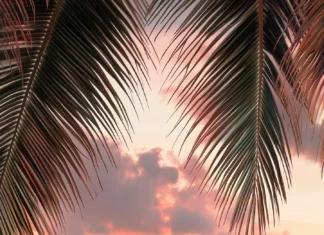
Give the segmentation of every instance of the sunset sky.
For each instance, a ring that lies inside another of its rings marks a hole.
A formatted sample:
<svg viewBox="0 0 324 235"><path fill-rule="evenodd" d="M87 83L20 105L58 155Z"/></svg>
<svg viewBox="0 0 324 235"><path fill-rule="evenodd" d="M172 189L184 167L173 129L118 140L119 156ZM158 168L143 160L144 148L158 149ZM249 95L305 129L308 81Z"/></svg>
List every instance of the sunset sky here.
<svg viewBox="0 0 324 235"><path fill-rule="evenodd" d="M178 154L183 138L183 134L172 149L173 144L181 128L176 129L170 136L166 137L173 127L179 116L179 111L167 122L174 110L175 101L168 102L171 93L166 91L168 84L159 92L167 72L161 73L163 61L160 66L157 62L157 71L149 63L149 73L151 80L151 90L146 87L146 92L149 109L145 104L143 111L137 101L139 121L131 111L130 116L134 127L133 142L128 141L128 148L122 143L118 149L112 144L110 145L116 161L118 170L111 166L107 158L108 173L102 168L99 172L103 190L99 187L93 168L88 163L97 195L93 201L82 187L81 192L83 196L85 208L75 213L65 213L66 221L65 230L58 233L62 235L145 235L228 235L229 219L219 227L215 220L218 211L214 209L214 201L215 191L209 195L203 194L199 196L197 191L204 169L199 173L189 191L188 187L196 174L195 170L190 176L191 165L184 169L186 157L194 140L194 135L187 141L180 155ZM316 160L316 149L318 145L316 140L307 140L301 150L299 158L293 153L293 186L288 192L288 203L281 206L281 216L275 227L269 227L267 235L324 235L324 182L321 178L320 164ZM155 43L158 55L162 54L172 38L173 30L171 29L167 34L162 33Z"/></svg>

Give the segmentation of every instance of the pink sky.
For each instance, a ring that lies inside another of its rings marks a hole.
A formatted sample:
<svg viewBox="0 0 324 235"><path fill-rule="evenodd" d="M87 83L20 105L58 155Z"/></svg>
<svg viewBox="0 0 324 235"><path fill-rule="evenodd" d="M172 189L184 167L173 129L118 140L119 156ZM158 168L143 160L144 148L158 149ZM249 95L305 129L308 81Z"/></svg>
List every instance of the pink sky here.
<svg viewBox="0 0 324 235"><path fill-rule="evenodd" d="M190 167L183 169L186 158L195 137L190 138L178 157L178 153L183 135L171 151L171 148L179 132L180 128L167 138L166 137L177 120L180 111L167 123L166 122L174 110L175 103L167 103L169 95L164 92L158 93L167 73L161 74L162 66L157 65L158 71L154 70L153 66L149 67L152 90L146 89L149 109L145 107L143 112L139 107L139 122L136 118L134 112L130 113L135 133L128 149L124 145L120 145L118 149L111 145L118 168L117 170L110 166L107 160L108 174L102 169L99 173L104 190L100 189L90 163L88 168L93 177L97 196L94 201L88 196L85 190L81 191L84 196L85 207L82 211L83 220L78 211L74 213L66 213L66 223L65 230L58 234L75 235L207 235L224 235L228 233L229 220L219 227L215 221L217 212L214 208L213 193L209 196L203 194L199 196L197 189L202 173L201 171L190 190L187 190L195 174L189 175ZM271 227L268 231L268 235L324 235L324 183L320 176L320 165L313 160L314 147L317 143L309 142L302 148L300 157L293 156L293 186L288 192L288 203L281 206L281 217L275 228ZM166 34L162 34L155 43L157 53L161 56L172 36L172 32ZM136 106L140 107L138 101Z"/></svg>

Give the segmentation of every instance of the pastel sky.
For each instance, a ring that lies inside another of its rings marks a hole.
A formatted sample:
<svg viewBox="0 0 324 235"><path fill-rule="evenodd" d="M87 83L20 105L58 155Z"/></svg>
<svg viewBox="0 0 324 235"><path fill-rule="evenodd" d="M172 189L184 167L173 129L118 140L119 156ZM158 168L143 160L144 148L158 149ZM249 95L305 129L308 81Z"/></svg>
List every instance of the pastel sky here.
<svg viewBox="0 0 324 235"><path fill-rule="evenodd" d="M172 149L172 146L181 128L176 129L167 139L166 137L176 122L180 112L178 112L167 122L174 110L175 102L167 103L171 93L164 89L159 93L162 84L168 72L161 73L162 65L157 64L157 72L151 64L149 70L151 81L151 90L146 89L147 98L149 107L139 108L139 121L132 111L130 114L134 128L133 142L128 141L128 148L122 144L117 148L113 144L109 144L116 160L118 170L111 166L107 158L108 174L103 167L99 170L99 174L103 188L101 191L94 172L91 163L87 163L92 177L96 195L93 201L86 191L81 187L85 208L75 213L66 213L66 220L65 230L58 233L69 235L223 235L228 234L230 220L219 226L215 220L218 211L214 209L214 201L215 191L209 195L196 193L205 169L200 172L189 190L189 186L197 172L190 173L193 161L184 169L186 157L194 140L194 135L187 141L180 155L178 153L184 136L180 138ZM293 186L288 192L288 203L281 206L281 217L275 227L270 227L267 234L272 235L324 235L324 182L321 178L320 165L315 158L317 142L309 139L301 150L299 158L293 152ZM166 35L162 34L154 44L160 56L171 40L173 33L171 29ZM138 101L136 106L140 107Z"/></svg>

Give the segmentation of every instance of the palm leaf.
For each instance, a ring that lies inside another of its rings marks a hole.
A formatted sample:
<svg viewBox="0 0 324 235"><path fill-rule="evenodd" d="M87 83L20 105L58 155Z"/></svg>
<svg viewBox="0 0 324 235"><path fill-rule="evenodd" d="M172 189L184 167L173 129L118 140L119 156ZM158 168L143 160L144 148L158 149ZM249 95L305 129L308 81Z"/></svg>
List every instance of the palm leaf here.
<svg viewBox="0 0 324 235"><path fill-rule="evenodd" d="M19 1L5 0L0 3L1 12L0 31L2 40L0 50L0 217L0 234L33 234L33 227L40 234L55 234L56 229L63 224L63 208L75 210L75 205L81 205L82 201L74 180L78 176L87 187L89 178L84 163L85 158L81 152L83 148L89 155L95 167L102 157L97 150L97 146L91 145L91 140L99 139L109 153L103 131L107 132L112 140L116 142L125 140L125 133L130 134L131 126L127 111L120 97L117 88L126 94L133 105L132 94L138 95L143 88L147 72L142 56L143 52L147 51L147 37L143 29L145 12L148 4L143 0L134 1L126 0L85 0L81 1L73 0L41 0Z"/></svg>
<svg viewBox="0 0 324 235"><path fill-rule="evenodd" d="M301 1L296 7L296 11L299 12L301 20L301 25L294 39L294 41L290 49L287 53L287 55L293 53L294 55L294 63L288 65L290 66L288 71L287 76L294 85L293 88L300 103L302 104L306 101L308 104L310 113L314 114L319 110L314 107L318 105L318 102L322 104L322 100L318 98L322 90L318 86L321 82L323 74L323 57L324 47L322 43L324 39L323 32L324 32L323 25L324 18L323 13L324 9L324 5L323 1ZM287 66L286 60L282 60L282 64ZM317 116L313 114L313 118Z"/></svg>
<svg viewBox="0 0 324 235"><path fill-rule="evenodd" d="M287 59L285 57L281 64L288 67L286 75L289 79L289 83L293 84L292 88L295 95L298 100L300 105L296 106L296 109L293 109L291 114L296 117L296 122L299 121L303 108L306 107L312 122L321 122L323 128L324 114L324 43L324 29L323 25L324 19L324 5L323 1L318 0L316 1L300 1L298 5L295 7L300 16L301 25L295 37L291 47L287 54L294 54L294 63L291 64L287 63ZM324 168L324 139L322 139L321 161Z"/></svg>
<svg viewBox="0 0 324 235"><path fill-rule="evenodd" d="M188 158L188 162L199 146L204 145L195 166L200 169L209 157L211 163L201 185L201 190L210 184L210 190L218 185L216 203L219 207L219 221L225 218L234 204L230 231L236 230L239 235L244 225L247 233L254 233L257 224L260 235L264 232L272 214L273 222L279 214L279 200L286 200L286 185L291 184L291 161L288 143L281 113L289 105L286 99L279 100L277 94L287 81L281 75L279 64L287 51L291 37L291 33L297 30L299 21L294 19L294 1L253 0L233 1L202 0L198 1L174 1L156 0L151 4L149 22L163 23L163 27L169 29L186 8L194 7L177 30L173 42L179 40L169 60L177 58L168 77L175 79L181 78L177 89L178 97L178 107L185 106L179 122L185 117L195 118L194 124L190 128L185 139L201 124L202 128ZM289 66L283 66L282 71L287 72ZM292 54L286 57L292 62ZM200 63L204 63L203 67L198 67ZM194 74L194 69L200 71ZM204 61L208 52L208 58ZM277 83L277 77L281 78Z"/></svg>

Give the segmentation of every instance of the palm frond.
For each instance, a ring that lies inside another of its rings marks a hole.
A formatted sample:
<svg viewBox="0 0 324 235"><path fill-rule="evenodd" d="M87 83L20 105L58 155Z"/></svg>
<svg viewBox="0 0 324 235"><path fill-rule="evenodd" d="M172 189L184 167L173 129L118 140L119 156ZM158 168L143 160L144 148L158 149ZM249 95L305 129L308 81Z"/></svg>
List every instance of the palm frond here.
<svg viewBox="0 0 324 235"><path fill-rule="evenodd" d="M151 9L149 19L158 23L164 20L163 27L169 27L185 9L191 5L195 5L176 32L174 41L178 40L169 62L173 58L177 60L168 76L175 80L181 78L178 88L178 108L185 106L180 121L185 117L196 118L185 139L201 124L202 128L188 158L188 162L199 146L204 145L195 166L200 169L210 157L211 163L201 186L201 190L209 183L213 189L218 184L216 203L220 207L219 220L225 219L231 208L235 204L230 228L231 232L236 228L237 234L241 234L242 226L246 226L246 233L254 234L257 223L260 234L264 232L272 214L273 220L279 215L279 202L286 199L286 185L291 184L291 161L288 143L281 113L288 104L285 99L280 99L281 103L276 101L285 80L281 75L279 64L288 49L291 38L290 32L295 32L299 22L291 22L294 15L294 1L255 0L233 1L202 0L198 1L178 1L154 0ZM288 30L289 21L292 29ZM277 82L278 76L283 78ZM286 71L288 67L281 68Z"/></svg>
<svg viewBox="0 0 324 235"><path fill-rule="evenodd" d="M294 55L294 63L289 64L289 69L287 75L293 85L293 89L297 97L301 104L308 103L309 111L312 114L317 113L318 109L315 108L318 104L324 102L319 97L322 89L317 85L321 84L321 80L324 73L324 64L323 62L324 48L323 44L324 38L323 34L324 30L323 24L324 20L324 5L323 1L301 1L296 7L295 11L300 12L301 24L299 30L295 36L293 43L288 53ZM287 66L286 58L283 59L282 64ZM318 115L311 115L315 118Z"/></svg>
<svg viewBox="0 0 324 235"><path fill-rule="evenodd" d="M95 167L102 157L97 150L97 146L92 146L90 140L100 139L113 163L103 131L107 132L115 142L125 140L125 133L130 136L131 126L128 114L117 88L126 94L133 105L132 93L139 97L139 92L143 89L147 71L142 55L144 50L148 54L148 39L143 28L147 3L143 0L95 0L67 0L41 0L19 1L5 0L0 2L0 31L2 40L0 50L0 212L0 234L33 234L33 226L39 234L55 234L56 228L63 224L63 208L75 209L76 203L81 206L82 200L74 181L75 176L80 177L86 186L89 179L84 163L85 159L76 145L76 141L87 151Z"/></svg>
<svg viewBox="0 0 324 235"><path fill-rule="evenodd" d="M300 104L293 109L291 114L296 116L297 122L301 116L301 112L305 106L312 122L322 122L322 127L324 127L324 77L324 29L323 25L324 21L324 2L320 0L316 0L314 1L300 1L295 10L300 16L301 26L296 34L291 47L287 54L293 54L293 61L295 62L288 65L286 57L284 58L281 64L289 68L286 75L288 78L290 83L293 84L292 88L299 103ZM324 163L324 138L322 141L321 162Z"/></svg>

